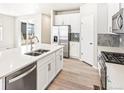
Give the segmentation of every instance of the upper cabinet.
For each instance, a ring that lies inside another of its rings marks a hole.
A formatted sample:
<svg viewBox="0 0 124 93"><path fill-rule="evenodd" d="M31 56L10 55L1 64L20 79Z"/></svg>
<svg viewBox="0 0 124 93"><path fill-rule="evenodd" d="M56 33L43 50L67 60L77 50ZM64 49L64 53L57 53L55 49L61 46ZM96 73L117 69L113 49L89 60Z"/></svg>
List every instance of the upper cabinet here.
<svg viewBox="0 0 124 93"><path fill-rule="evenodd" d="M97 23L98 27L97 25L98 31L96 32L101 33L108 34L112 34L112 16L119 11L119 8L120 4L118 3L105 3L101 4L98 4L97 7Z"/></svg>
<svg viewBox="0 0 124 93"><path fill-rule="evenodd" d="M59 15L55 15L55 25L71 25L71 33L80 33L80 13L74 13L72 14L67 14Z"/></svg>
<svg viewBox="0 0 124 93"><path fill-rule="evenodd" d="M118 12L119 10L119 4L117 3L111 3L109 4L108 5L108 32L112 32L112 16Z"/></svg>
<svg viewBox="0 0 124 93"><path fill-rule="evenodd" d="M121 3L120 6L122 8L124 8L124 3Z"/></svg>
<svg viewBox="0 0 124 93"><path fill-rule="evenodd" d="M15 31L15 17L10 16L6 15L4 15L0 14L0 50L3 50L15 47L15 41L14 43L15 35L14 37Z"/></svg>

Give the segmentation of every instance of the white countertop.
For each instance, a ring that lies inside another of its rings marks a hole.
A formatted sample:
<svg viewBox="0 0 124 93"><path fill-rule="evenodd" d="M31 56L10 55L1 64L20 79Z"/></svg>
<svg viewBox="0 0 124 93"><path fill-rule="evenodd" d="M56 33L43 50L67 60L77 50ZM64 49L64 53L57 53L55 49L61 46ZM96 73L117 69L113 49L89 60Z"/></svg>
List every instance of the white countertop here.
<svg viewBox="0 0 124 93"><path fill-rule="evenodd" d="M124 47L109 47L103 46L99 46L97 47L98 51L104 51L111 52L124 53Z"/></svg>
<svg viewBox="0 0 124 93"><path fill-rule="evenodd" d="M41 58L43 58L43 57L48 55L53 52L63 47L63 46L54 45L46 44L39 44L35 46L34 50L37 49L43 49L50 50L50 51L38 56L32 56L26 55L23 53L29 52L30 48L30 46L25 46L18 48L9 49L9 50L0 51L0 78L4 77L10 74L11 73L12 73L32 63L36 61Z"/></svg>

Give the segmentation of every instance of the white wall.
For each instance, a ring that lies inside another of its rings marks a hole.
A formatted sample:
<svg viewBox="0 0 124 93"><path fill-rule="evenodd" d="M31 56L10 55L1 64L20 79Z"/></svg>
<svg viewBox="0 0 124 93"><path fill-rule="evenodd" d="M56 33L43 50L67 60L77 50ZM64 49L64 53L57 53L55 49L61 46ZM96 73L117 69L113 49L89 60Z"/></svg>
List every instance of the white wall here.
<svg viewBox="0 0 124 93"><path fill-rule="evenodd" d="M46 43L50 44L51 42L51 17L48 15L42 14L42 29L41 33L42 43Z"/></svg>
<svg viewBox="0 0 124 93"><path fill-rule="evenodd" d="M11 16L7 16L7 15L0 14L0 24L3 28L3 39L4 40L0 41L0 48L13 48L15 45L14 41L15 37L14 39L15 29L15 17Z"/></svg>
<svg viewBox="0 0 124 93"><path fill-rule="evenodd" d="M16 30L15 35L16 39L15 44L16 42L16 47L22 46L21 45L21 22L24 22L31 23L35 24L35 34L38 38L41 43L41 25L42 27L41 22L41 16L42 18L41 14L35 14L33 15L20 16L16 17L16 23L15 21L16 25L16 28L15 26Z"/></svg>

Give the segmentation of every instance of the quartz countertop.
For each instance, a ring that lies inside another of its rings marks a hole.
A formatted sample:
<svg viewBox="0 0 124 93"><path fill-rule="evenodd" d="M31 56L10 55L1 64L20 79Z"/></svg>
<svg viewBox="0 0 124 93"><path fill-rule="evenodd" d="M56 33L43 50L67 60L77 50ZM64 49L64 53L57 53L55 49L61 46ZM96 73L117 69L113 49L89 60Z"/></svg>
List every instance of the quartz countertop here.
<svg viewBox="0 0 124 93"><path fill-rule="evenodd" d="M31 56L23 54L26 53L30 51L30 46L24 46L17 48L10 49L2 51L0 51L0 78L4 77L16 71L17 71L22 68L29 65L30 64L37 61L37 60L42 58L50 54L51 53L55 52L56 51L61 48L63 48L63 46L54 45L46 44L38 44L34 46L34 50L38 49L42 49L51 50L38 56Z"/></svg>

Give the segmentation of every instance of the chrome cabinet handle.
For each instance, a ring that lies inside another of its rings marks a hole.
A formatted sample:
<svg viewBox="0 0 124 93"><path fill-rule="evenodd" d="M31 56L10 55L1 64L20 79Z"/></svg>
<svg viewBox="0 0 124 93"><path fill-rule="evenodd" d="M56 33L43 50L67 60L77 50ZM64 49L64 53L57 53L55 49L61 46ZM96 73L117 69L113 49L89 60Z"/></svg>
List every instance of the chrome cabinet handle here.
<svg viewBox="0 0 124 93"><path fill-rule="evenodd" d="M24 73L14 78L9 80L9 84L10 83L14 82L24 77L33 71L36 67L36 64L35 66L31 68L31 69Z"/></svg>

